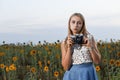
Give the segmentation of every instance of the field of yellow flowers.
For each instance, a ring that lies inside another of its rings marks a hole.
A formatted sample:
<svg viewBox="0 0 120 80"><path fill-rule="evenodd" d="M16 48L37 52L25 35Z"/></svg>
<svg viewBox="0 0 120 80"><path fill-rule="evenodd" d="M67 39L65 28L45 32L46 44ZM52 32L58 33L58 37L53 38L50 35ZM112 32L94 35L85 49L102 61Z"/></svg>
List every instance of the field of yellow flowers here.
<svg viewBox="0 0 120 80"><path fill-rule="evenodd" d="M60 46L60 42L59 40L54 43L51 43L44 41L44 43L39 43L35 45L34 46L32 42L29 44L24 43L14 44L5 44L5 42L3 42L0 46L0 80L62 80L62 79L64 72L64 71L61 65L61 53ZM102 60L100 64L96 65L95 65L99 80L120 80L120 40L114 41L115 40L111 40L110 42L101 41L101 40L97 42L97 44L98 48L102 56Z"/></svg>

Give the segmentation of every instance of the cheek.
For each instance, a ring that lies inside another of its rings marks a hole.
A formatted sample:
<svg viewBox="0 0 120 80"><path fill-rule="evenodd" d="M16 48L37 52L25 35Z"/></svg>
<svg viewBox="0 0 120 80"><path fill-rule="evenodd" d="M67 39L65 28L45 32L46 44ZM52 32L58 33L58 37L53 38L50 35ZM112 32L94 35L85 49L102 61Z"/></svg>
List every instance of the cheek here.
<svg viewBox="0 0 120 80"><path fill-rule="evenodd" d="M70 26L70 30L73 30L73 28L74 27Z"/></svg>
<svg viewBox="0 0 120 80"><path fill-rule="evenodd" d="M73 30L74 26L71 22L70 27L71 30L72 28Z"/></svg>
<svg viewBox="0 0 120 80"><path fill-rule="evenodd" d="M70 27L74 26L72 25L74 24L70 23Z"/></svg>
<svg viewBox="0 0 120 80"><path fill-rule="evenodd" d="M80 31L82 27L82 25L79 25L78 28Z"/></svg>

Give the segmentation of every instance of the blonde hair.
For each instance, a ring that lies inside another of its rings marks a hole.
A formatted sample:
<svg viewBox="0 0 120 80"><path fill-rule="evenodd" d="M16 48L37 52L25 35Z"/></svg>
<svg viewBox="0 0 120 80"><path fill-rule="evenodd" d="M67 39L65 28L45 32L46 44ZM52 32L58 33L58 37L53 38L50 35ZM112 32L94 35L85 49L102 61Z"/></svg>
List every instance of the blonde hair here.
<svg viewBox="0 0 120 80"><path fill-rule="evenodd" d="M73 35L73 34L70 28L70 23L71 19L73 16L77 16L80 17L83 23L83 25L79 33L80 34L84 34L82 35L87 36L88 32L89 33L86 29L85 20L82 14L80 13L75 13L71 15L68 22L68 35L72 35ZM67 49L68 45L67 47L67 42L68 36L67 36L65 40L65 46Z"/></svg>

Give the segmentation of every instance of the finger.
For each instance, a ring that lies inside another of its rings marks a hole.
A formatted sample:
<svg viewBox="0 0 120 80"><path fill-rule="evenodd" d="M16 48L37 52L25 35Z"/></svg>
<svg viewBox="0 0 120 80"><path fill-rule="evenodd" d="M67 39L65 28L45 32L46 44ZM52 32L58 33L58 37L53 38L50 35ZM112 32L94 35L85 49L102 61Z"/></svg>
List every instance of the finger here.
<svg viewBox="0 0 120 80"><path fill-rule="evenodd" d="M87 44L80 44L83 46L87 46Z"/></svg>
<svg viewBox="0 0 120 80"><path fill-rule="evenodd" d="M71 40L70 39L70 44L74 44L75 43Z"/></svg>
<svg viewBox="0 0 120 80"><path fill-rule="evenodd" d="M73 44L73 41L72 40L68 40L67 43L68 44Z"/></svg>
<svg viewBox="0 0 120 80"><path fill-rule="evenodd" d="M70 38L68 38L68 40L73 40Z"/></svg>
<svg viewBox="0 0 120 80"><path fill-rule="evenodd" d="M73 39L69 38L71 39L67 39L71 42L74 43Z"/></svg>

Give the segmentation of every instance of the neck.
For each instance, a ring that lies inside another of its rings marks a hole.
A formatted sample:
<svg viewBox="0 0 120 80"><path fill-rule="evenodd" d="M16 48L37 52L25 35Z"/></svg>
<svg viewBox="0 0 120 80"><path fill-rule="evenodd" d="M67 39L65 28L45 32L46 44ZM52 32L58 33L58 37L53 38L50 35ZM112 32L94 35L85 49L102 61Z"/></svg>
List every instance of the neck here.
<svg viewBox="0 0 120 80"><path fill-rule="evenodd" d="M78 33L73 33L73 35L80 34Z"/></svg>

